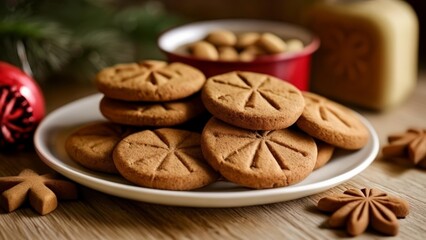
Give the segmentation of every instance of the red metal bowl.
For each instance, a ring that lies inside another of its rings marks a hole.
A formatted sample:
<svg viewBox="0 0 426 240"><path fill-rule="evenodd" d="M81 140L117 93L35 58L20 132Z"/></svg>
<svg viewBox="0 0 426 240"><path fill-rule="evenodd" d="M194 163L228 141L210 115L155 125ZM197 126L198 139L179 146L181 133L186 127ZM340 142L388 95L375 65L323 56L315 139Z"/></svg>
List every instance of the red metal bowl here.
<svg viewBox="0 0 426 240"><path fill-rule="evenodd" d="M162 51L166 54L169 61L186 63L199 69L208 77L236 70L257 72L272 75L291 83L301 90L308 90L310 73L310 63L312 54L318 49L320 43L319 39L306 29L293 25L281 22L261 20L235 19L231 20L215 20L191 23L167 30L159 36L157 44ZM285 53L258 57L254 61L248 62L237 61L233 62L204 60L195 58L183 52L181 47L204 38L210 32L218 29L226 29L237 33L244 32L270 32L279 36L284 39L295 38L299 39L303 42L305 46L303 50L292 53Z"/></svg>

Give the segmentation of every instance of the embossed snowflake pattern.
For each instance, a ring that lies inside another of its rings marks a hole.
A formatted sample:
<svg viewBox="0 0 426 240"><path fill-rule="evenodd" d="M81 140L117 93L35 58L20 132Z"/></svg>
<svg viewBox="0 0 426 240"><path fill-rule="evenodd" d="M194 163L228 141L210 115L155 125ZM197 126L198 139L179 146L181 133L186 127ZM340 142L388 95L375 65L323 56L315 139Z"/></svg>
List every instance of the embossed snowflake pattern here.
<svg viewBox="0 0 426 240"><path fill-rule="evenodd" d="M307 135L299 131L292 129L266 130L249 130L233 126L225 123L215 118L211 118L203 130L202 139L202 147L204 155L213 168L220 172L224 178L231 182L250 188L260 189L282 187L297 183L309 175L314 167L317 154L317 149L314 140Z"/></svg>
<svg viewBox="0 0 426 240"><path fill-rule="evenodd" d="M267 76L256 75L255 77L250 77L250 75L240 73L236 73L232 78L226 79L214 78L213 82L229 89L225 94L218 96L219 100L225 101L229 98L234 99L241 99L242 106L244 109L260 107L265 107L272 108L276 110L282 110L282 100L290 101L290 94L297 94L296 91L291 89L287 90L277 88L271 83L271 79Z"/></svg>
<svg viewBox="0 0 426 240"><path fill-rule="evenodd" d="M328 222L329 226L333 228L338 228L346 225L347 231L350 235L355 236L364 232L369 225L377 231L387 235L397 235L399 228L399 224L397 218L402 218L408 215L409 211L409 207L408 202L400 198L392 197L385 193L376 189L365 188L363 189L351 189L347 190L342 194L336 194L320 199L318 203L318 208L323 211L334 212Z"/></svg>
<svg viewBox="0 0 426 240"><path fill-rule="evenodd" d="M347 113L345 112L335 104L322 97L317 96L311 93L305 92L304 91L303 95L305 99L306 107L307 108L313 109L312 112L316 112L321 120L325 122L331 122L331 124L336 124L343 125L348 128L352 128L351 120L347 119Z"/></svg>
<svg viewBox="0 0 426 240"><path fill-rule="evenodd" d="M2 192L0 204L6 211L11 212L22 206L28 196L30 205L39 213L43 215L47 214L56 209L58 203L57 196L61 199L68 200L77 198L77 189L75 185L68 181L58 179L52 174L39 175L30 169L24 169L18 176L0 177L0 191Z"/></svg>
<svg viewBox="0 0 426 240"><path fill-rule="evenodd" d="M124 65L120 66L115 69L115 73L112 77L116 80L120 82L129 82L127 81L136 82L143 82L150 83L155 86L159 86L167 83L173 79L183 76L179 69L174 68L174 69L167 68L167 64L165 62L157 61L145 61L135 65Z"/></svg>
<svg viewBox="0 0 426 240"><path fill-rule="evenodd" d="M266 153L262 156L273 156L269 159L276 161L276 166L283 170L288 170L290 169L286 162L288 161L282 151L290 151L301 157L305 157L310 154L304 150L291 145L276 136L278 132L274 131L254 131L252 134L248 133L244 135L240 134L237 135L221 133L215 133L223 139L231 138L241 140L237 142L236 141L234 150L223 157L223 161L233 162L238 155L245 155L241 153L249 152ZM262 154L251 154L252 157L244 160L249 164L244 164L253 170L261 168L261 162L266 160L266 158L261 158Z"/></svg>
<svg viewBox="0 0 426 240"><path fill-rule="evenodd" d="M174 108L174 104L172 103L154 103L156 104L137 105L134 106L133 109L142 114L148 114L152 112L154 113L163 112L173 111L177 111L178 110Z"/></svg>
<svg viewBox="0 0 426 240"><path fill-rule="evenodd" d="M342 29L341 27L330 27L328 30L321 33L321 40L322 44L321 51L324 54L323 63L327 68L331 70L333 75L343 80L347 80L351 82L358 82L367 74L369 69L368 60L370 58L371 42L364 33L358 31Z"/></svg>
<svg viewBox="0 0 426 240"><path fill-rule="evenodd" d="M166 171L174 167L178 163L190 173L194 171L193 166L190 161L195 161L191 159L198 159L202 156L199 142L196 142L189 136L193 133L189 133L184 136L179 136L175 134L175 138L163 133L162 130L149 131L156 139L153 141L143 139L137 143L139 150L149 155L144 155L142 158L135 158L131 165L145 165L151 162L152 158L156 160L151 163L155 163L154 170L155 172ZM168 133L173 133L169 131Z"/></svg>
<svg viewBox="0 0 426 240"><path fill-rule="evenodd" d="M96 124L96 127L92 127L92 124L86 127L78 132L78 136L86 138L91 140L90 141L87 146L97 152L103 152L103 148L110 146L112 142L114 146L117 143L122 139L127 136L136 131L136 129L129 126L121 125L110 122L106 122L101 124Z"/></svg>
<svg viewBox="0 0 426 240"><path fill-rule="evenodd" d="M388 158L392 158L397 157L407 159L413 164L422 168L426 168L426 129L415 128L411 128L404 133L392 135L388 137L389 144L383 147L382 152L384 157Z"/></svg>

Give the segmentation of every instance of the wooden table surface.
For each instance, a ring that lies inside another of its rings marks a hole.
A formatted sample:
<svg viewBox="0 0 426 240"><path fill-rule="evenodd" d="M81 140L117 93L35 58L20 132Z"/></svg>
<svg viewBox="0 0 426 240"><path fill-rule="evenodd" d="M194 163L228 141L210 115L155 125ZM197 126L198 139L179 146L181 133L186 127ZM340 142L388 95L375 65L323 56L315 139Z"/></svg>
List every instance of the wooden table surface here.
<svg viewBox="0 0 426 240"><path fill-rule="evenodd" d="M55 211L45 216L41 216L26 205L10 214L0 209L0 239L206 239L325 239L349 237L343 230L332 230L324 227L328 216L316 209L316 204L319 199L331 193L339 193L348 188L374 187L407 200L412 210L406 219L399 220L401 232L394 238L407 239L426 239L426 171L382 160L379 154L375 161L363 172L345 183L319 194L291 201L259 206L220 209L175 207L158 205L134 201L108 195L79 185L80 197L75 201L61 202ZM402 132L411 127L419 127L426 128L426 72L422 71L419 76L418 86L410 97L401 106L385 112L376 112L360 111L372 124L378 133L381 145L386 144L386 136L392 133ZM37 156L33 150L28 152L0 153L0 176L9 176L18 174L23 168L31 168L40 173L52 172ZM96 92L92 84L51 84L43 88L49 112L68 102ZM359 239L383 238L392 240L370 230L360 236Z"/></svg>

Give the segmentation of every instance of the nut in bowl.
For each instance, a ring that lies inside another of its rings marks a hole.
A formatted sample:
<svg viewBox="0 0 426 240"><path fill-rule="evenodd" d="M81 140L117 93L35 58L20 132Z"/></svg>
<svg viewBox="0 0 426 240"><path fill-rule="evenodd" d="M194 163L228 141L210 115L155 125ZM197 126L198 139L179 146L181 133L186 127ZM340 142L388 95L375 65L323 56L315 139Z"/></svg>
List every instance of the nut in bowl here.
<svg viewBox="0 0 426 240"><path fill-rule="evenodd" d="M311 56L319 48L319 39L307 30L300 27L282 22L261 20L237 19L233 20L215 20L192 23L173 28L162 33L158 39L158 46L167 56L168 60L172 62L182 62L193 66L199 69L208 77L236 70L257 72L271 75L290 82L301 90L308 90L309 82ZM268 43L276 44L280 48L282 44L286 45L282 51L278 52L268 51ZM251 43L243 47L239 46L240 39ZM232 59L220 58L221 54L228 56L237 56ZM224 37L226 44L221 47L220 42L220 37ZM236 40L234 45L229 33L234 34ZM296 44L296 50L292 50ZM217 35L219 31L219 42ZM256 40L256 33L259 39Z"/></svg>

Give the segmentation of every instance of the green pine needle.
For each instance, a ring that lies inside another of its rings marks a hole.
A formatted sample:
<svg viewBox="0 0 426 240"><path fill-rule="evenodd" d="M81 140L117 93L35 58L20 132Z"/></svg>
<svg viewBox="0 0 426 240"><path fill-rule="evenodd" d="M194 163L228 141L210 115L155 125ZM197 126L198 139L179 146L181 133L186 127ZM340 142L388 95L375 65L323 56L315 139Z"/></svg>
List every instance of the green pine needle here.
<svg viewBox="0 0 426 240"><path fill-rule="evenodd" d="M57 70L66 65L71 55L72 44L70 32L61 27L58 23L42 19L22 17L5 18L0 23L0 59L9 62L18 66L24 65L23 61L28 61L35 78L41 80L51 71ZM18 46L19 42L23 44L26 56L23 59L18 53Z"/></svg>

